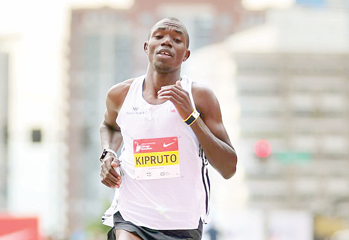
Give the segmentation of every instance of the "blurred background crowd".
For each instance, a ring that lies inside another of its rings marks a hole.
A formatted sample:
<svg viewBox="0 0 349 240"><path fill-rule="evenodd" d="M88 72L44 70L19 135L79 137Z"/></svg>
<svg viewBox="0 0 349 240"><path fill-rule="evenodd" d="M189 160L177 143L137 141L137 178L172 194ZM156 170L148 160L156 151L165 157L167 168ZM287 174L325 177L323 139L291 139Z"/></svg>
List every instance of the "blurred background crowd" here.
<svg viewBox="0 0 349 240"><path fill-rule="evenodd" d="M32 0L0 0L0 240L74 240L105 239L108 228L102 225L101 216L111 202L114 191L100 183L98 158L100 154L99 129L105 109L105 93L114 84L146 73L147 60L142 48L152 25L163 17L177 17L187 26L190 37L191 58L183 65L182 73L210 86L220 100L224 123L239 156L237 173L231 180L224 180L211 168L211 221L204 229L204 240L349 240L349 0L89 0L62 0L58 1Z"/></svg>

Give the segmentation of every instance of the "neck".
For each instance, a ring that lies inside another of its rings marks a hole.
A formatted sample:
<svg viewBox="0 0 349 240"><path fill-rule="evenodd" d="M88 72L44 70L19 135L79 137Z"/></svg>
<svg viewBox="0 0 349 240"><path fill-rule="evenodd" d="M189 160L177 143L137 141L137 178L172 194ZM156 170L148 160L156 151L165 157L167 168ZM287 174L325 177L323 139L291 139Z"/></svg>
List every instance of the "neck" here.
<svg viewBox="0 0 349 240"><path fill-rule="evenodd" d="M180 80L180 71L181 70L168 73L160 73L156 71L153 71L148 68L148 69L147 73L145 77L145 81L143 87L143 96L150 101L157 101L157 93L161 88L162 86L173 85L175 84L177 80Z"/></svg>
<svg viewBox="0 0 349 240"><path fill-rule="evenodd" d="M180 70L168 73L160 73L156 71L151 71L148 67L147 75L146 73L145 80L146 89L153 88L156 92L160 90L162 86L171 85L175 84L177 80L180 80Z"/></svg>

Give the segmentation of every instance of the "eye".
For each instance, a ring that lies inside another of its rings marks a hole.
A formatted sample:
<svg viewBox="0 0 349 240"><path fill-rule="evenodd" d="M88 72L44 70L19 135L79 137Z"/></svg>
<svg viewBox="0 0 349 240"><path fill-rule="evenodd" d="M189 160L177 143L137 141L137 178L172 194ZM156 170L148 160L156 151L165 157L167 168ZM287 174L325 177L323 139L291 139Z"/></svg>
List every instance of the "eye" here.
<svg viewBox="0 0 349 240"><path fill-rule="evenodd" d="M160 34L156 35L155 36L156 39L161 39L162 37L162 35L158 35Z"/></svg>
<svg viewBox="0 0 349 240"><path fill-rule="evenodd" d="M182 42L181 39L177 38L176 38L173 40L177 43L181 43Z"/></svg>

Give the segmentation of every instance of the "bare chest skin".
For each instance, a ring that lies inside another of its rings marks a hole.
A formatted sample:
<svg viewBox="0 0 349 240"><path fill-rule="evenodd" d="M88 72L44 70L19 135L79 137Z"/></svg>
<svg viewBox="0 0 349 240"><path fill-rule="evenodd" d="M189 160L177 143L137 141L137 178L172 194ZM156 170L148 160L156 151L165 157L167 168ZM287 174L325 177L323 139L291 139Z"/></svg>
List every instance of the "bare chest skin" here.
<svg viewBox="0 0 349 240"><path fill-rule="evenodd" d="M159 105L167 101L168 100L160 99L158 96L158 92L161 88L162 86L171 85L170 83L166 83L166 81L160 82L162 83L150 82L146 80L145 80L143 84L142 91L142 95L144 100L148 103L152 105Z"/></svg>
<svg viewBox="0 0 349 240"><path fill-rule="evenodd" d="M165 102L166 102L166 100L160 99L157 97L157 93L155 97L154 94L148 93L143 91L143 97L146 102L152 105L159 105Z"/></svg>

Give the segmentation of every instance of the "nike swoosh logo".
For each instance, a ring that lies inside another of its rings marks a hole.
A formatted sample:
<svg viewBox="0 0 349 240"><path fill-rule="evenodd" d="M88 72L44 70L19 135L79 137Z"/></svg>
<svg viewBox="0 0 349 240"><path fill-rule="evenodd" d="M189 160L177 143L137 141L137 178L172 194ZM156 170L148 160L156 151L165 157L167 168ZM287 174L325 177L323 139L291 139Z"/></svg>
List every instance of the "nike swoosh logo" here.
<svg viewBox="0 0 349 240"><path fill-rule="evenodd" d="M175 143L176 142L172 142L168 144L165 144L164 142L163 147L167 148L165 147L167 147Z"/></svg>

